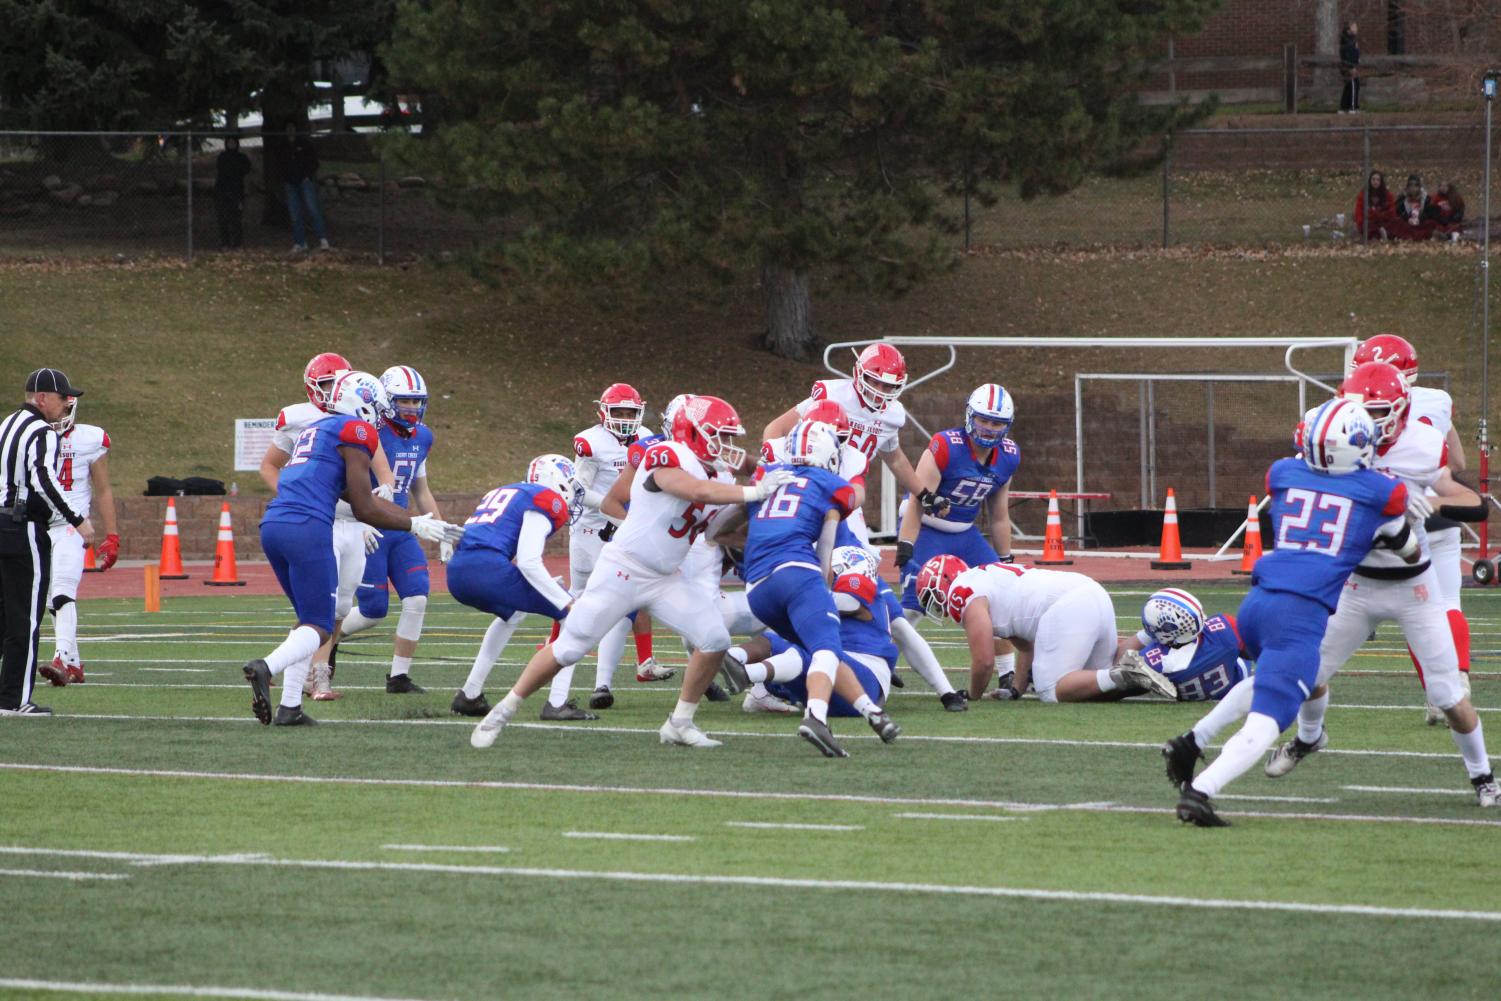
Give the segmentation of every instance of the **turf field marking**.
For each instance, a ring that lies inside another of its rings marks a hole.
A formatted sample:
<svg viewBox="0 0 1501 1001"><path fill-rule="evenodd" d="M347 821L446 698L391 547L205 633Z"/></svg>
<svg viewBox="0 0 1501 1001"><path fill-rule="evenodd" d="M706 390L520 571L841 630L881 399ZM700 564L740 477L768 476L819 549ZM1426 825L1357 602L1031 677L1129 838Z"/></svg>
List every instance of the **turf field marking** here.
<svg viewBox="0 0 1501 1001"><path fill-rule="evenodd" d="M155 667L144 667L138 669L144 672L175 673L216 673L212 669L206 668L177 668ZM114 687L121 687L119 684Z"/></svg>
<svg viewBox="0 0 1501 1001"><path fill-rule="evenodd" d="M219 855L167 854L71 849L36 848L21 846L0 846L0 855L35 856L120 861L139 866L218 862L261 862L269 857L263 853L243 853Z"/></svg>
<svg viewBox="0 0 1501 1001"><path fill-rule="evenodd" d="M562 837L577 839L590 839L632 841L671 842L690 842L696 840L695 836L663 834L644 834L620 832L565 831Z"/></svg>
<svg viewBox="0 0 1501 1001"><path fill-rule="evenodd" d="M382 849L395 851L459 853L467 852L480 853L510 853L510 848L501 846L428 845L418 844L383 844Z"/></svg>
<svg viewBox="0 0 1501 1001"><path fill-rule="evenodd" d="M1360 792L1401 794L1428 794L1470 796L1474 795L1473 791L1468 790L1444 788L1402 787L1372 786L1361 785L1341 785L1341 789Z"/></svg>
<svg viewBox="0 0 1501 1001"><path fill-rule="evenodd" d="M210 986L122 984L50 981L10 978L0 978L0 988L86 994L162 995L194 997L250 999L254 1001L415 1001L415 999L381 998L367 996Z"/></svg>
<svg viewBox="0 0 1501 1001"><path fill-rule="evenodd" d="M60 878L75 881L95 879L106 880L121 880L130 878L129 874L36 870L0 868L0 876Z"/></svg>
<svg viewBox="0 0 1501 1001"><path fill-rule="evenodd" d="M862 825L758 822L741 821L726 821L724 826L740 828L776 830L819 831L832 832L852 832L865 830Z"/></svg>
<svg viewBox="0 0 1501 1001"><path fill-rule="evenodd" d="M1030 818L1012 815L957 814L945 813L915 812L900 812L892 815L900 819L935 820L974 821L1001 822L1025 820Z"/></svg>
<svg viewBox="0 0 1501 1001"><path fill-rule="evenodd" d="M1214 798L1218 800L1230 800L1291 803L1331 804L1339 802L1338 798L1307 797L1289 796L1276 796L1225 794L1221 793Z"/></svg>

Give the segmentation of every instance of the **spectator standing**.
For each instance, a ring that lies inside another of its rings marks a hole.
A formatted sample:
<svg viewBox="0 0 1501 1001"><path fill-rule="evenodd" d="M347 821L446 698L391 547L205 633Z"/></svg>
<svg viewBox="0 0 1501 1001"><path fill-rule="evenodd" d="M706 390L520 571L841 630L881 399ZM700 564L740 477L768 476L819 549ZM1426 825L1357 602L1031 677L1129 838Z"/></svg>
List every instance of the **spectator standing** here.
<svg viewBox="0 0 1501 1001"><path fill-rule="evenodd" d="M1352 20L1341 34L1339 51L1340 65L1340 73L1344 83L1339 109L1339 113L1354 113L1360 111L1359 102L1360 79L1359 72L1360 52L1358 34L1358 24Z"/></svg>
<svg viewBox="0 0 1501 1001"><path fill-rule="evenodd" d="M1438 223L1438 210L1433 206L1424 189L1419 175L1413 174L1408 177L1404 192L1396 204L1396 223L1390 234L1395 238L1417 241L1430 239Z"/></svg>
<svg viewBox="0 0 1501 1001"><path fill-rule="evenodd" d="M322 250L331 249L319 200L316 177L319 162L310 137L298 131L296 121L289 121L286 126L287 154L284 190L294 238L294 253L306 252L308 248L303 214L305 211Z"/></svg>
<svg viewBox="0 0 1501 1001"><path fill-rule="evenodd" d="M1355 228L1365 239L1386 239L1390 234L1390 230L1396 222L1395 202L1381 172L1374 170L1369 173L1367 187L1357 195L1354 213Z"/></svg>
<svg viewBox="0 0 1501 1001"><path fill-rule="evenodd" d="M224 149L216 159L215 197L220 246L220 250L238 248L243 245L243 219L245 180L251 170L251 161L240 149L239 138L231 136L225 140Z"/></svg>

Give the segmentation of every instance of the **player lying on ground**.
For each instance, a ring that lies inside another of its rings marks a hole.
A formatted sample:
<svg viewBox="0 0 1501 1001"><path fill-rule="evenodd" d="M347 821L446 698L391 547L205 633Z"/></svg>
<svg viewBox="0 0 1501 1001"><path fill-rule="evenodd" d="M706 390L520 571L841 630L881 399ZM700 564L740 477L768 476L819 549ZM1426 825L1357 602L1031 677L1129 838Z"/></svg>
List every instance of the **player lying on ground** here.
<svg viewBox="0 0 1501 1001"><path fill-rule="evenodd" d="M1221 614L1206 618L1202 604L1189 592L1175 588L1166 588L1152 594L1142 608L1143 629L1123 642L1123 648L1139 650L1145 663L1173 683L1179 701L1211 701L1221 699L1238 683L1250 677L1252 670L1233 615Z"/></svg>

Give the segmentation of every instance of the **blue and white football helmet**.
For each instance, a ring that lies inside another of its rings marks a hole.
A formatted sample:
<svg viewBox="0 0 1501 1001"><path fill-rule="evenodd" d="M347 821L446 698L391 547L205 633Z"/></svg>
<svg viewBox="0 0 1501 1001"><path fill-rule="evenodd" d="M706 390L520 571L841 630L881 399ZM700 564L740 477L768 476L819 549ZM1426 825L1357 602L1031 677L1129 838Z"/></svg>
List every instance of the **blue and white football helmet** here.
<svg viewBox="0 0 1501 1001"><path fill-rule="evenodd" d="M840 462L840 444L836 428L832 425L804 419L797 422L785 437L784 454L790 464L817 467L836 472Z"/></svg>
<svg viewBox="0 0 1501 1001"><path fill-rule="evenodd" d="M1301 448L1303 461L1312 470L1341 476L1370 467L1378 438L1376 423L1362 405L1344 396L1325 403L1309 412L1298 428L1294 443Z"/></svg>
<svg viewBox="0 0 1501 1001"><path fill-rule="evenodd" d="M381 381L391 402L395 416L390 422L393 429L405 436L410 436L423 420L429 396L425 381L417 371L409 366L392 366L382 374Z"/></svg>
<svg viewBox="0 0 1501 1001"><path fill-rule="evenodd" d="M993 448L998 446L1007 433L1014 419L1014 404L1011 396L1000 384L988 383L976 388L970 395L966 409L965 430L971 441L982 448ZM975 419L978 415L1003 425L998 432L983 435L977 430Z"/></svg>
<svg viewBox="0 0 1501 1001"><path fill-rule="evenodd" d="M860 546L844 546L834 549L831 560L831 567L835 577L850 573L859 573L874 581L878 574L878 563L875 557L867 550Z"/></svg>
<svg viewBox="0 0 1501 1001"><path fill-rule="evenodd" d="M526 473L526 482L543 486L558 494L569 507L570 516L569 523L575 523L583 511L585 489L577 474L573 461L563 455L550 453L541 455L532 460Z"/></svg>
<svg viewBox="0 0 1501 1001"><path fill-rule="evenodd" d="M358 371L346 371L338 375L328 393L330 413L356 417L369 423L378 429L394 417L394 411L382 382L370 373Z"/></svg>
<svg viewBox="0 0 1501 1001"><path fill-rule="evenodd" d="M1142 620L1145 631L1157 642L1169 648L1182 647L1197 640L1205 625L1205 614L1201 603L1190 592L1175 588L1165 588L1154 593L1147 599L1142 612Z"/></svg>

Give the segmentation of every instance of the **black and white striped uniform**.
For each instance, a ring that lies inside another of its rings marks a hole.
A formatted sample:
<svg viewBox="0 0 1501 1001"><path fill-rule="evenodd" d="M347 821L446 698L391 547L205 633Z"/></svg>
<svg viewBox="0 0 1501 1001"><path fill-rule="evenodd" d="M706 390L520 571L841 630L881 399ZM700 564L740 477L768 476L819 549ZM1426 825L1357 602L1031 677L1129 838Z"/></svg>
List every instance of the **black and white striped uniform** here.
<svg viewBox="0 0 1501 1001"><path fill-rule="evenodd" d="M0 650L0 710L15 710L31 702L36 675L38 645L50 574L50 544L47 524L55 515L76 528L84 519L69 505L56 473L59 435L34 407L28 404L0 421Z"/></svg>

